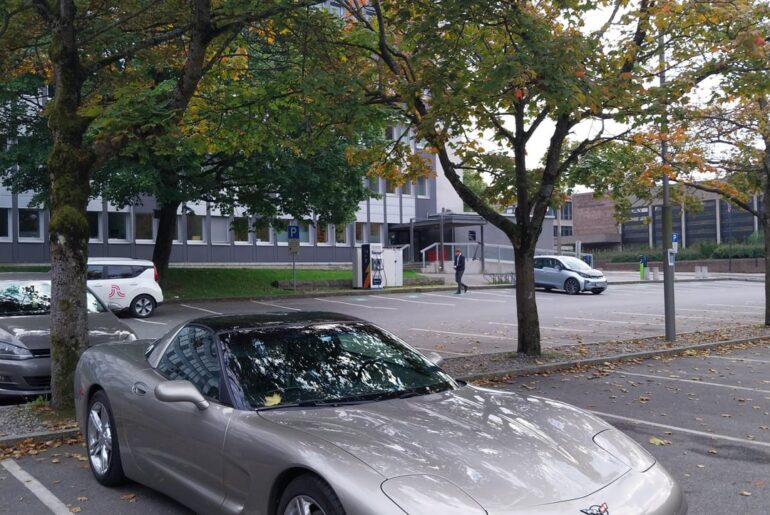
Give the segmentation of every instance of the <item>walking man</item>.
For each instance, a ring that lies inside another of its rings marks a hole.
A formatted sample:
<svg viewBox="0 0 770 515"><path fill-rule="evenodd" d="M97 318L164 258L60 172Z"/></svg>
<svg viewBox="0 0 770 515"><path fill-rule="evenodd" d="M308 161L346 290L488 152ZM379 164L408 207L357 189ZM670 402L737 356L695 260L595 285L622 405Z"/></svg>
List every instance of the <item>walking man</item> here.
<svg viewBox="0 0 770 515"><path fill-rule="evenodd" d="M467 285L462 282L462 277L464 273L465 267L465 257L458 247L455 251L454 263L455 275L455 280L458 284L456 294L461 294L462 290L467 293L468 289Z"/></svg>

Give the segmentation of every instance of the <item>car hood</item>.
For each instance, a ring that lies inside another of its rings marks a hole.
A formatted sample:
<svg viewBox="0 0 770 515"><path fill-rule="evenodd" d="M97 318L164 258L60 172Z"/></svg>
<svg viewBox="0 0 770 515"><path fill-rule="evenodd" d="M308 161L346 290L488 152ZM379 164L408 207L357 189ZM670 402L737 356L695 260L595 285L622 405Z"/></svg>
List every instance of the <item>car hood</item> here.
<svg viewBox="0 0 770 515"><path fill-rule="evenodd" d="M627 472L628 467L593 443L592 436L609 426L595 417L568 405L542 398L483 389L468 386L454 391L407 399L331 408L271 410L259 412L265 419L294 428L324 439L351 453L387 478L409 475L426 475L442 477L459 487L491 513L580 498L600 489Z"/></svg>
<svg viewBox="0 0 770 515"><path fill-rule="evenodd" d="M50 349L50 315L33 315L32 316L0 317L0 339L7 340L11 343L25 346L30 349ZM125 339L127 334L134 334L132 330L122 322L111 312L88 313L89 337L89 344L94 345L110 341Z"/></svg>

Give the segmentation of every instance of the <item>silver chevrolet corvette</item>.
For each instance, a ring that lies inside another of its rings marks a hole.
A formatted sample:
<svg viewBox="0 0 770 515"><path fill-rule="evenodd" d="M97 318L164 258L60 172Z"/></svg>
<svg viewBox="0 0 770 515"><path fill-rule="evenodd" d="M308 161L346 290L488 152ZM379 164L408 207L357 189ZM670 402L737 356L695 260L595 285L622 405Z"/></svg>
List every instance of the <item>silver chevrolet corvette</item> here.
<svg viewBox="0 0 770 515"><path fill-rule="evenodd" d="M199 513L279 515L582 515L684 515L688 508L680 487L653 457L623 433L585 411L548 399L459 384L432 362L393 335L359 319L332 313L296 313L199 318L179 326L158 341L104 344L86 350L77 366L75 390L80 427L86 439L91 470L98 482L110 487L131 479L169 495Z"/></svg>

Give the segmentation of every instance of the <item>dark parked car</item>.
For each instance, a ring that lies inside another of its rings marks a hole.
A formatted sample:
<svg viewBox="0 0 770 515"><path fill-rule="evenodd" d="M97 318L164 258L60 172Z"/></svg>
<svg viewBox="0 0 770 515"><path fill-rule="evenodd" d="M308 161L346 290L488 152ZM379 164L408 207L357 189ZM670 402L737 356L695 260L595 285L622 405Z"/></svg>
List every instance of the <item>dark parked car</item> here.
<svg viewBox="0 0 770 515"><path fill-rule="evenodd" d="M50 392L50 310L51 288L50 279L47 274L14 274L0 274L0 396L24 396L45 394ZM90 344L121 340L136 340L134 332L122 322L89 291L87 299Z"/></svg>

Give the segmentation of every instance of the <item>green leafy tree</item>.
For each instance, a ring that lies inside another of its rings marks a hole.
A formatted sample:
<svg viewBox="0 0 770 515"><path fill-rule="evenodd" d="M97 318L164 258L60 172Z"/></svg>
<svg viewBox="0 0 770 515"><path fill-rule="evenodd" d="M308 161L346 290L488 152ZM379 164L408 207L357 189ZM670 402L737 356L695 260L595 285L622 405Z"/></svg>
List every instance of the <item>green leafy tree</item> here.
<svg viewBox="0 0 770 515"><path fill-rule="evenodd" d="M388 106L413 128L418 138L428 141L447 179L465 203L508 236L514 248L518 329L518 352L535 355L541 352L539 322L535 298L533 263L535 248L550 203L564 171L589 149L610 139L609 131L594 130L564 155L565 142L582 121L594 120L600 129L604 120L621 119L644 91L642 78L636 74L639 60L651 58L655 42L649 36L650 23L656 12L653 3L644 0L633 5L618 4L614 12L607 12L607 24L592 31L585 27L587 19L595 17L605 2L471 2L456 0L437 2L342 1L350 16L351 29L340 44L360 50L371 59L370 74L361 84L372 101ZM484 198L462 181L463 171L481 171L491 178ZM547 135L548 143L542 167L534 168L526 160L536 135ZM515 221L511 221L496 210L495 205L515 205ZM495 143L490 147L484 143L488 138Z"/></svg>
<svg viewBox="0 0 770 515"><path fill-rule="evenodd" d="M77 359L87 345L87 325L85 301L85 270L89 230L86 213L92 173L126 149L133 149L154 137L169 144L182 119L204 75L217 65L233 40L248 27L256 32L270 20L313 3L274 0L269 2L192 0L179 2L131 0L114 4L91 0L7 0L0 10L0 76L5 84L28 76L45 77L45 84L53 84L53 97L45 109L46 122L51 134L52 144L48 160L52 282L51 336L52 350L52 404L60 408L73 403L72 377ZM156 151L163 146L160 141L147 145Z"/></svg>

